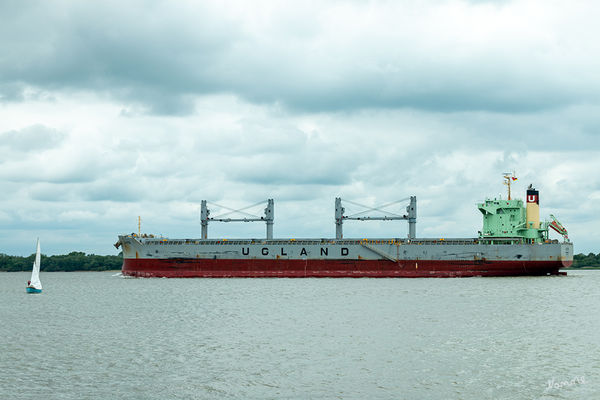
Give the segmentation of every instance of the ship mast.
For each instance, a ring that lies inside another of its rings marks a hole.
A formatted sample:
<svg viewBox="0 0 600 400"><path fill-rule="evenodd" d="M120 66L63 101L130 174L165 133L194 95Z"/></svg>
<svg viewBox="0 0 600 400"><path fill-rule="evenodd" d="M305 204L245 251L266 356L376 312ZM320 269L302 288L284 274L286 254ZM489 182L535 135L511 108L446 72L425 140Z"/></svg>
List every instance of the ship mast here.
<svg viewBox="0 0 600 400"><path fill-rule="evenodd" d="M416 238L416 225L417 211L416 196L411 196L408 198L400 200L377 207L371 207L367 206L347 200L344 201L367 209L367 211L360 212L349 216L344 215L345 209L342 205L342 199L338 197L335 200L335 213L336 235L336 239L343 239L343 224L344 220L357 220L361 221L378 220L408 220L409 228L408 238L412 240ZM407 215L400 215L382 210L382 208L407 200L411 200L409 204L406 208ZM377 211L382 212L386 215L380 217L370 216L358 216L370 211Z"/></svg>
<svg viewBox="0 0 600 400"><path fill-rule="evenodd" d="M515 173L514 171L511 173L505 173L503 174L503 178L505 179L504 183L507 187L508 193L508 200L511 200L511 184L512 182L517 180L517 176L516 178Z"/></svg>
<svg viewBox="0 0 600 400"><path fill-rule="evenodd" d="M267 199L267 206L264 210L265 217L259 217L243 211L265 202L263 201L241 209L233 209L213 203L215 205L229 211L217 217L209 217L210 211L207 206L207 200L201 200L201 239L207 239L208 233L208 221L225 222L266 222L266 239L273 239L274 209L274 203L273 199ZM240 213L247 216L243 218L221 218L231 213Z"/></svg>

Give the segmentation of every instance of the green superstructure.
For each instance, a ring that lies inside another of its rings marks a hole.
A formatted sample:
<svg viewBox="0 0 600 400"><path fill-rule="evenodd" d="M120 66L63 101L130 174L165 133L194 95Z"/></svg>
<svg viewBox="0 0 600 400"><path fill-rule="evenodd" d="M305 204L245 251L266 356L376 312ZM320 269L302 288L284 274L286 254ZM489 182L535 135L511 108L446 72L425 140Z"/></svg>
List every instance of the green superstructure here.
<svg viewBox="0 0 600 400"><path fill-rule="evenodd" d="M486 199L484 203L479 203L478 208L483 215L483 228L479 236L481 240L493 242L505 242L507 241L519 243L541 243L548 239L548 223L541 224L539 229L534 227L532 222L528 223L527 212L522 200L510 200Z"/></svg>

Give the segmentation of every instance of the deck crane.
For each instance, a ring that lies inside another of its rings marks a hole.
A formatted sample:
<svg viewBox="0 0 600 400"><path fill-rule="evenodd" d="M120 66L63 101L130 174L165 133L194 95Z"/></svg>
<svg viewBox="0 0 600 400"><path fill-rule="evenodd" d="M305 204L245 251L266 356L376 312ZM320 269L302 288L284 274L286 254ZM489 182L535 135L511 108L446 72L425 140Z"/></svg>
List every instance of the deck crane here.
<svg viewBox="0 0 600 400"><path fill-rule="evenodd" d="M556 219L554 215L550 214L552 221L547 225L558 233L563 236L564 240L569 243L568 233L566 228Z"/></svg>

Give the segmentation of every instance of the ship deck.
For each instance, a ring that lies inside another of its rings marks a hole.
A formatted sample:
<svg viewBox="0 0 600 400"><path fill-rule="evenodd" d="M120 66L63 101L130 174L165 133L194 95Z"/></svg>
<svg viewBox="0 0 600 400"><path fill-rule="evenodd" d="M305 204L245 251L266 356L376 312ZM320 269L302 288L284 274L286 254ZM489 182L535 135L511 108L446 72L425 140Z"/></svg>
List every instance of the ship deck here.
<svg viewBox="0 0 600 400"><path fill-rule="evenodd" d="M523 243L523 238L517 237L489 238L419 238L411 240L399 238L339 239L325 238L315 239L302 238L304 239L196 239L184 239L156 238L133 235L129 237L132 237L146 245L253 245L331 245L348 245L375 244L404 245L461 245L484 244L491 243L500 245L504 244L511 245L519 243ZM559 243L557 239L545 242L554 244Z"/></svg>

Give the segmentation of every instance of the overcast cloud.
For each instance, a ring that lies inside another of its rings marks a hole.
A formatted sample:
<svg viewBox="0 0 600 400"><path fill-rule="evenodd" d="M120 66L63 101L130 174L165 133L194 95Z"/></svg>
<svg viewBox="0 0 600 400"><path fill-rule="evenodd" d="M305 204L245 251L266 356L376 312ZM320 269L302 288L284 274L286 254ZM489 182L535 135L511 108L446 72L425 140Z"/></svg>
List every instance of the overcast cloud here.
<svg viewBox="0 0 600 400"><path fill-rule="evenodd" d="M475 205L486 197L506 196L501 173L516 170L515 196L521 196L530 182L540 190L542 218L554 213L569 231L577 252L599 252L597 226L600 201L600 51L597 2L499 1L304 2L153 2L3 1L0 9L0 253L29 255L39 235L47 255L76 251L112 255L117 234L137 231L137 215L142 217L142 231L174 237L199 237L199 201L203 199L236 208L274 197L276 206L275 237L333 237L333 205L335 196L373 206L414 195L418 196L418 235L433 237L473 237L481 227L481 216ZM347 222L345 237L406 237L407 227L403 222L381 223ZM266 228L260 224L214 224L209 227L210 237L262 237ZM249 211L261 215L264 205ZM347 212L360 212L348 203Z"/></svg>

